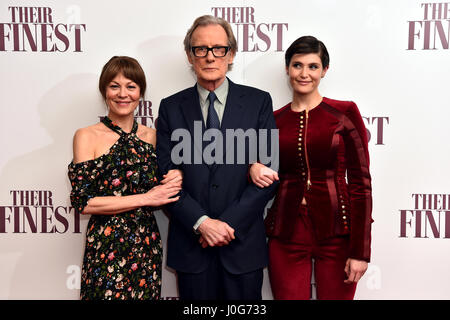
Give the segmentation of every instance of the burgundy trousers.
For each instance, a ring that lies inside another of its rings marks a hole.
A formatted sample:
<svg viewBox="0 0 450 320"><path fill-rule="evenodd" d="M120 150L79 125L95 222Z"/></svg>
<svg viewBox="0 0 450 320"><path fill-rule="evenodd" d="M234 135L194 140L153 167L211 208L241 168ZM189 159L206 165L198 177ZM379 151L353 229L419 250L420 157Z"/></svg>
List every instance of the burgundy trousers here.
<svg viewBox="0 0 450 320"><path fill-rule="evenodd" d="M314 259L314 273L316 286L317 300L353 300L357 283L347 284L343 282L347 277L344 270L349 248L349 237L335 237L318 242L315 238L312 227L310 218L307 213L306 207L302 206L300 213L295 222L296 226L295 236L288 240L282 240L278 238L270 238L268 243L269 249L269 275L273 295L275 300L307 300L311 298L312 259Z"/></svg>

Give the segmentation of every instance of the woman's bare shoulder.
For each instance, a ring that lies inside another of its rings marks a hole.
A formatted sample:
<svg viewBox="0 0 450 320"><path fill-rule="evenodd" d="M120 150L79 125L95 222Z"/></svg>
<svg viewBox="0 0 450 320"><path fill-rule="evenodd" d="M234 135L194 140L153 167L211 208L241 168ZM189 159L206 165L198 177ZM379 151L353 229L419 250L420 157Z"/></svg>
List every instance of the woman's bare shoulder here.
<svg viewBox="0 0 450 320"><path fill-rule="evenodd" d="M143 125L139 125L137 134L139 138L145 142L152 144L154 147L156 143L156 130L153 128L148 127Z"/></svg>
<svg viewBox="0 0 450 320"><path fill-rule="evenodd" d="M92 125L78 129L75 133L73 139L73 159L74 163L82 162L93 159L95 156L95 148L99 140L99 137L105 132L104 127L99 123Z"/></svg>

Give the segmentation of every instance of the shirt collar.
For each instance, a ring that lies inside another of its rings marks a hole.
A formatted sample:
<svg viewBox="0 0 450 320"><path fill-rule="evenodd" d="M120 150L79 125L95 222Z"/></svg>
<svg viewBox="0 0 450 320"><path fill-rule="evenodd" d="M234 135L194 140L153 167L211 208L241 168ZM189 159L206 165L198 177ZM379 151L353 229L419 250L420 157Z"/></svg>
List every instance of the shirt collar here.
<svg viewBox="0 0 450 320"><path fill-rule="evenodd" d="M229 86L229 82L227 78L225 78L224 82L217 88L213 91L216 95L218 101L223 105L226 100L226 99L228 92ZM197 88L199 95L201 101L205 103L207 102L209 91L197 83Z"/></svg>

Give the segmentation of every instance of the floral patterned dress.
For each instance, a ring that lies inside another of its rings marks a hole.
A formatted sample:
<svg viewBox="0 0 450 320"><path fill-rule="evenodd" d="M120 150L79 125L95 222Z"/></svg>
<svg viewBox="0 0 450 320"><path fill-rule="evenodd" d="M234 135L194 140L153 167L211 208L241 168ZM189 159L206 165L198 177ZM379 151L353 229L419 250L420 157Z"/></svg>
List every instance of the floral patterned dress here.
<svg viewBox="0 0 450 320"><path fill-rule="evenodd" d="M114 215L92 215L88 223L81 281L81 299L159 299L161 290L162 244L156 220L150 207L142 207L137 209ZM138 125L135 120L131 133L126 133L106 116L102 121L106 126L120 135L118 141L111 147L109 152L95 159L75 164L71 162L68 167L68 174L72 187L70 197L72 205L78 213L82 213L89 199L99 196L122 196L145 193L158 183L156 177L157 168L155 151L152 145L139 139L136 134Z"/></svg>

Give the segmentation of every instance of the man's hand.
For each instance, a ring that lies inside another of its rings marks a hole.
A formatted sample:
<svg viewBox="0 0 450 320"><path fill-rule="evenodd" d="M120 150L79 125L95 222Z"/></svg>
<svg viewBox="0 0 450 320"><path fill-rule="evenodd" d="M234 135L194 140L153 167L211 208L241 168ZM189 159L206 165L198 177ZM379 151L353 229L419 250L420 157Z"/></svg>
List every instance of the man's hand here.
<svg viewBox="0 0 450 320"><path fill-rule="evenodd" d="M202 234L199 241L203 248L209 246L213 247L218 246L228 245L231 240L235 239L234 233L234 229L230 227L227 223L216 219L206 218L200 225L197 230Z"/></svg>

